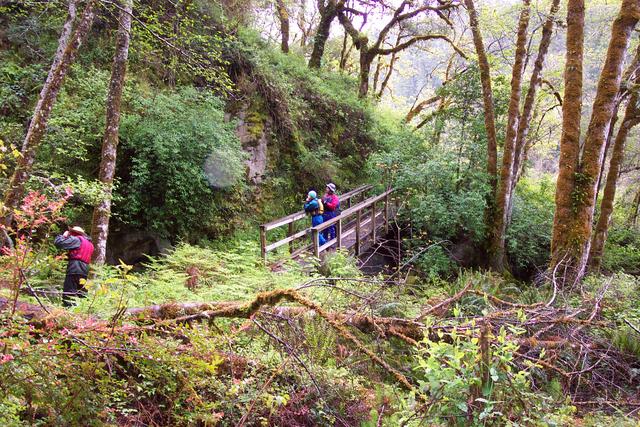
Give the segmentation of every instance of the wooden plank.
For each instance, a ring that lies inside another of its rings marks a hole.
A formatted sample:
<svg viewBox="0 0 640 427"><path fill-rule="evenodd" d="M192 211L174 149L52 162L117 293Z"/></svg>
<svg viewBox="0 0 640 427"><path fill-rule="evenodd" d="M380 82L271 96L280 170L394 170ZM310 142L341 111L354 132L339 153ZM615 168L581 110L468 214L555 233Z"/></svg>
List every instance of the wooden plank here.
<svg viewBox="0 0 640 427"><path fill-rule="evenodd" d="M331 247L336 243L337 239L333 239L326 242L325 243L325 244L319 247L319 251L317 252L321 253L325 251Z"/></svg>
<svg viewBox="0 0 640 427"><path fill-rule="evenodd" d="M356 212L356 222L355 231L356 235L355 239L355 251L356 255L360 255L360 251L361 247L360 243L361 237L361 211Z"/></svg>
<svg viewBox="0 0 640 427"><path fill-rule="evenodd" d="M292 222L288 224L288 230L287 237L291 237L294 233L294 223ZM289 246L289 251L290 255L294 251L293 240L291 240Z"/></svg>
<svg viewBox="0 0 640 427"><path fill-rule="evenodd" d="M266 251L269 252L279 247L291 242L295 241L295 240L304 236L310 233L310 229L305 229L292 235L284 239L278 241L266 246Z"/></svg>
<svg viewBox="0 0 640 427"><path fill-rule="evenodd" d="M313 251L315 256L319 258L320 253L319 236L319 232L316 228L312 228L313 236Z"/></svg>
<svg viewBox="0 0 640 427"><path fill-rule="evenodd" d="M387 194L384 199L384 224L385 234L388 234L389 228L389 194Z"/></svg>
<svg viewBox="0 0 640 427"><path fill-rule="evenodd" d="M268 231L293 222L297 221L306 217L306 212L302 211L297 212L262 225Z"/></svg>
<svg viewBox="0 0 640 427"><path fill-rule="evenodd" d="M264 226L260 226L260 236L261 252L261 256L264 262L266 263L267 256L266 241L266 230Z"/></svg>
<svg viewBox="0 0 640 427"><path fill-rule="evenodd" d="M371 215L372 229L371 236L372 234L372 241L375 242L376 240L376 231L377 227L376 220L376 204L375 201L372 205Z"/></svg>
<svg viewBox="0 0 640 427"><path fill-rule="evenodd" d="M342 222L341 220L337 222L336 227L336 239L337 249L340 249L342 245Z"/></svg>

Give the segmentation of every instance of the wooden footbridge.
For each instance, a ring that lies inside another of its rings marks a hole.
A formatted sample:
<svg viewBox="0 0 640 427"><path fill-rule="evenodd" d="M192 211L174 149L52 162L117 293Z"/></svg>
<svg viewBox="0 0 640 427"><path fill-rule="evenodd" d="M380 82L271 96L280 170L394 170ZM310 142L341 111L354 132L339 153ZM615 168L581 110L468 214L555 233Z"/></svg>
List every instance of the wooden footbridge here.
<svg viewBox="0 0 640 427"><path fill-rule="evenodd" d="M346 249L358 255L374 244L382 232L387 233L389 228L390 220L396 215L398 200L393 197L394 189L388 189L378 195L370 195L373 189L373 185L364 185L339 196L341 203L341 213L334 218L314 227L310 227L310 218L303 210L264 224L260 225L260 241L262 258L266 263L268 253L288 244L290 257L295 259L306 253L319 257L327 250ZM320 233L335 224L336 229L336 237L320 246ZM280 238L276 242L269 243L269 232Z"/></svg>

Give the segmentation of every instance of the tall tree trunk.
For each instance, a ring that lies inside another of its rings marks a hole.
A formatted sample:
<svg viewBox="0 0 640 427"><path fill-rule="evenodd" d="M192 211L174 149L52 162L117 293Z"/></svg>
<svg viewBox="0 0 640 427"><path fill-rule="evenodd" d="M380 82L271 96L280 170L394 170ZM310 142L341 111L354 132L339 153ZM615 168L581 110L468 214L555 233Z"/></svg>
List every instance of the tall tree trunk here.
<svg viewBox="0 0 640 427"><path fill-rule="evenodd" d="M522 80L526 55L527 31L530 18L530 0L523 0L523 6L520 16L518 26L515 56L515 60L512 71L511 88L506 131L503 153L503 161L495 207L489 247L490 263L492 268L498 271L503 271L505 266L505 237L509 200L511 196L511 184L513 173L515 145L520 114L520 104Z"/></svg>
<svg viewBox="0 0 640 427"><path fill-rule="evenodd" d="M391 56L389 64L384 78L381 83L380 87L376 96L378 99L383 96L384 92L387 87L394 69L397 58L397 54L395 51Z"/></svg>
<svg viewBox="0 0 640 427"><path fill-rule="evenodd" d="M632 203L632 207L631 214L628 220L628 224L633 227L636 227L638 223L638 217L640 214L640 185L638 185L638 189Z"/></svg>
<svg viewBox="0 0 640 427"><path fill-rule="evenodd" d="M34 163L37 148L41 142L46 130L48 119L62 84L71 65L75 59L79 48L84 41L92 25L96 0L89 0L85 7L75 30L69 37L70 28L74 20L76 2L71 0L69 4L69 16L62 30L58 48L46 81L41 92L26 134L18 161L10 181L9 188L5 196L4 205L8 213L3 217L3 221L7 226L11 223L13 210L17 207L24 195L24 188Z"/></svg>
<svg viewBox="0 0 640 427"><path fill-rule="evenodd" d="M314 43L312 53L308 65L311 68L320 68L323 55L327 39L328 39L332 22L336 18L338 10L341 6L335 3L335 0L328 0L326 4L324 4L324 0L319 0L318 3L321 16L314 38Z"/></svg>
<svg viewBox="0 0 640 427"><path fill-rule="evenodd" d="M345 32L344 35L342 47L340 56L339 67L340 70L345 70L347 61L348 59L348 40L349 36L347 32Z"/></svg>
<svg viewBox="0 0 640 427"><path fill-rule="evenodd" d="M563 260L570 248L570 241L568 237L572 212L572 196L574 189L574 175L577 171L579 156L580 122L582 107L582 92L583 70L584 18L585 13L584 0L568 0L567 14L566 60L564 74L565 87L562 111L562 129L560 143L559 171L556 185L555 206L550 267L552 269Z"/></svg>
<svg viewBox="0 0 640 427"><path fill-rule="evenodd" d="M103 198L94 210L92 224L92 236L95 246L95 251L93 256L95 264L104 264L106 257L106 247L108 235L111 209L113 182L115 174L117 149L119 138L119 127L121 112L121 102L125 79L129 47L132 16L132 6L133 0L121 0L122 6L119 18L119 25L116 38L116 48L112 67L112 71L106 107L106 126L103 140L102 153L99 175L99 179L103 186Z"/></svg>
<svg viewBox="0 0 640 427"><path fill-rule="evenodd" d="M373 78L372 87L373 92L376 93L378 87L378 83L383 66L382 58L381 56L377 56L377 58L375 70Z"/></svg>
<svg viewBox="0 0 640 427"><path fill-rule="evenodd" d="M548 52L553 32L553 27L559 7L560 0L553 0L549 14L543 25L541 38L536 59L534 63L534 67L530 78L529 85L518 127L515 146L514 162L513 167L514 173L511 183L511 192L515 191L515 188L521 174L521 169L524 162L524 153L528 135L533 116L534 109L537 92L541 85L542 81L542 72L546 56ZM510 200L508 206L508 213L507 217L511 219L512 200ZM508 228L509 221L506 222Z"/></svg>
<svg viewBox="0 0 640 427"><path fill-rule="evenodd" d="M276 0L276 9L279 21L280 21L281 39L281 50L285 53L289 53L289 35L290 29L289 18L289 14L283 0Z"/></svg>
<svg viewBox="0 0 640 427"><path fill-rule="evenodd" d="M369 82L370 70L372 62L373 62L374 56L369 53L366 42L365 44L364 42L360 48L360 61L359 82L359 86L358 97L362 99L366 97L369 91Z"/></svg>
<svg viewBox="0 0 640 427"><path fill-rule="evenodd" d="M636 0L623 0L620 12L613 24L611 38L605 62L598 85L590 122L585 139L581 163L578 173L582 182L577 185L578 193L584 188L583 195L577 197L578 205L576 220L574 226L576 241L580 242L577 276L577 280L581 278L586 270L591 241L600 167L604 159L605 142L617 103L617 97L620 87L625 55L630 41L631 35L640 17L640 2Z"/></svg>
<svg viewBox="0 0 640 427"><path fill-rule="evenodd" d="M631 128L640 123L640 113L638 110L638 96L635 91L631 96L628 102L623 120L616 135L614 143L601 204L600 214L593 234L589 256L589 268L593 271L599 271L601 266L602 258L604 251L604 247L613 210L613 205L616 193L617 181L624 158L625 143Z"/></svg>
<svg viewBox="0 0 640 427"><path fill-rule="evenodd" d="M611 37L604 65L599 80L591 117L585 140L581 159L571 176L565 176L571 189L566 194L559 194L566 190L564 183L559 181L556 193L556 200L560 202L557 209L553 235L551 268L555 268L564 258L563 284L578 282L585 273L590 246L598 176L603 158L604 144L613 114L623 72L623 62L632 32L640 17L640 5L637 0L623 0L620 11L613 24ZM582 21L584 17L584 9L582 0L569 1L570 10L574 3L582 5ZM566 93L564 105L569 104Z"/></svg>
<svg viewBox="0 0 640 427"><path fill-rule="evenodd" d="M597 206L598 202L598 198L601 188L602 190L603 176L605 171L607 155L614 139L615 127L617 123L618 119L618 115L620 104L622 101L623 96L619 96L616 104L612 118L608 127L607 135L605 139L605 142L603 154L603 161L601 162L597 180L596 189L596 193L594 206Z"/></svg>
<svg viewBox="0 0 640 427"><path fill-rule="evenodd" d="M484 118L487 137L487 173L490 180L492 191L490 198L492 202L496 187L497 163L497 145L495 121L495 116L491 83L490 69L478 21L478 14L474 5L473 0L463 0L468 11L474 44L478 58L482 88L484 111Z"/></svg>

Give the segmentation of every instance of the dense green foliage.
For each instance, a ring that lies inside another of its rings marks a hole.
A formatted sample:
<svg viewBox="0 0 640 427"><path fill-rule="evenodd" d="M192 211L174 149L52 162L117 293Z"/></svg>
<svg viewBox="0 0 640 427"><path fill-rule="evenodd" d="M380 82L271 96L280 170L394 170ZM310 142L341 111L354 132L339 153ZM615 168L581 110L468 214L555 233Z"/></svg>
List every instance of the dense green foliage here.
<svg viewBox="0 0 640 427"><path fill-rule="evenodd" d="M240 26L235 35L220 36L222 11L207 2L194 2L179 10L172 3L150 4L143 2L138 12L141 20L134 22L131 55L124 98L114 209L115 228L143 229L174 240L195 240L230 232L250 218L269 219L297 208L304 192L332 180L342 189L349 189L364 179L364 164L384 136L377 131L377 116L367 103L356 98L354 79L324 71L309 70L302 58L284 55L259 39L255 33ZM65 183L74 187L78 207L70 221L88 223L91 209L100 193L96 182L104 124L106 92L112 53L110 24L116 12L107 8L100 14L110 31L103 32L97 24L66 80L52 114L43 148L38 151L37 170L29 186L42 189L42 177L52 178L55 185ZM1 16L9 29L0 72L1 110L0 137L8 146L20 147L24 122L28 119L48 64L41 59L51 57L65 9L57 5L46 18L37 2L25 4L18 14ZM267 163L260 186L245 179L242 150L256 144L260 138L267 138ZM250 139L238 143L233 116L243 116ZM180 24L181 35L165 47L161 38L172 31ZM22 41L11 36L21 30L30 35Z"/></svg>
<svg viewBox="0 0 640 427"><path fill-rule="evenodd" d="M632 274L636 274L640 273L640 232L624 225L616 226L614 225L609 233L605 248L605 253L603 261L603 266L607 271L612 272L626 271Z"/></svg>
<svg viewBox="0 0 640 427"><path fill-rule="evenodd" d="M514 202L513 218L507 233L507 249L514 273L522 277L533 277L541 268L547 264L549 258L554 208L554 188L550 178L544 177L538 180L524 179L517 186Z"/></svg>
<svg viewBox="0 0 640 427"><path fill-rule="evenodd" d="M115 209L127 223L168 236L194 237L192 230L206 230L216 216L216 206L223 200L225 190L229 191L242 179L243 153L234 132L234 122L225 123L222 102L214 97L199 93L191 88L185 88L176 93L158 94L152 98L140 99L122 123L121 133L123 160L119 164L122 186L118 189L123 199ZM221 193L217 200L212 196Z"/></svg>

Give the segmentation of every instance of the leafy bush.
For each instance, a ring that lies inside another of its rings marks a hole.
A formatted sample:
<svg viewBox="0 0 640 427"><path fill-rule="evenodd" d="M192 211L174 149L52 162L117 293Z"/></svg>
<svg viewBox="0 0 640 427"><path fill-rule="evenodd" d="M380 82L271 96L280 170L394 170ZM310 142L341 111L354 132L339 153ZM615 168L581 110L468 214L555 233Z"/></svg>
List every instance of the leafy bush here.
<svg viewBox="0 0 640 427"><path fill-rule="evenodd" d="M518 277L528 278L537 272L537 268L544 268L548 261L550 251L551 235L555 205L554 200L555 185L550 178L546 177L538 180L523 178L518 185L514 195L512 221L507 231L506 242L507 253L512 267L512 272Z"/></svg>
<svg viewBox="0 0 640 427"><path fill-rule="evenodd" d="M441 147L431 147L414 139L393 151L375 159L389 170L396 171L395 182L398 189L406 194L404 212L411 220L416 229L425 231L430 239L453 239L463 235L471 235L475 241L481 241L486 231L483 216L486 205L486 192L488 188L485 182L484 172L476 170L460 169L455 154Z"/></svg>
<svg viewBox="0 0 640 427"><path fill-rule="evenodd" d="M603 257L603 266L606 271L615 272L627 272L631 274L636 274L640 273L640 231L630 227L618 226L612 226L606 242Z"/></svg>
<svg viewBox="0 0 640 427"><path fill-rule="evenodd" d="M115 206L116 211L127 221L166 236L196 237L215 221L216 204L229 194L229 187L236 184L244 173L242 149L234 132L234 124L225 122L222 102L216 98L191 88L185 88L177 92L158 93L154 98L143 98L136 101L135 113L123 117L121 132L123 155L119 167L122 184L119 190L123 197L121 202Z"/></svg>
<svg viewBox="0 0 640 427"><path fill-rule="evenodd" d="M529 372L517 368L512 362L514 354L518 349L518 345L507 339L507 328L503 327L495 340L481 334L480 329L461 331L452 330L444 340L442 332L438 340L424 339L419 353L416 357L415 369L421 392L427 394L431 400L438 402L433 408L431 415L432 421L439 423L447 421L448 425L483 425L487 423L499 425L509 421L512 416L517 414L519 420L526 423L539 419L538 408L544 401L543 396L530 390ZM490 365L483 367L483 350L490 353L484 356ZM482 339L490 340L486 349L482 350ZM525 332L510 328L509 334L517 334ZM512 397L514 393L518 394L519 400Z"/></svg>

